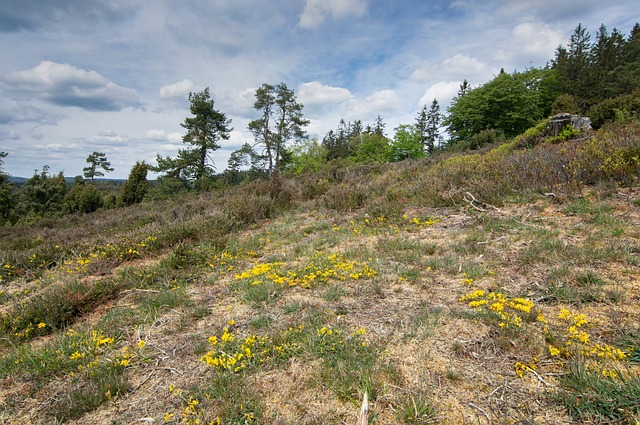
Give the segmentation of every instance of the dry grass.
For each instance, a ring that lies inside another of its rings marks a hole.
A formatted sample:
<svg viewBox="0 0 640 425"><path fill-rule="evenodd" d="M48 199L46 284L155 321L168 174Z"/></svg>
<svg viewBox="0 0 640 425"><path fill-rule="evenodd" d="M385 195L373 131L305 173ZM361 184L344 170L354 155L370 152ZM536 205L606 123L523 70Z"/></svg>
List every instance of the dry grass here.
<svg viewBox="0 0 640 425"><path fill-rule="evenodd" d="M419 171L420 165L407 164L386 169L365 169L343 176L343 183L324 190L298 189L294 182L286 183L288 210L282 210L260 182L228 195L225 202L214 194L86 216L29 228L3 229L1 266L8 265L1 286L0 420L7 424L68 423L76 424L185 423L339 424L356 422L364 392L368 392L370 423L387 424L517 424L634 423L640 420L638 404L623 397L638 388L640 353L639 311L640 193L637 187L582 187L578 198L556 189L555 196L524 194L496 199L480 196L490 189L474 191L475 201L458 197L459 192L419 188L427 175L445 178L442 169ZM201 360L220 346L225 331L235 339L225 343L226 356L237 353L238 370L209 366ZM478 289L502 298L511 316L500 316L487 305L470 306L462 297ZM573 351L597 344L624 351L626 358L601 361ZM588 322L577 326L590 337L587 344L578 343L579 333L569 334L568 323L582 313ZM254 335L263 338L259 350L242 351ZM508 307L519 298L531 303L532 309ZM594 405L581 404L580 393L588 394ZM407 182L402 188L389 184L396 179ZM57 310L46 304L56 300Z"/></svg>

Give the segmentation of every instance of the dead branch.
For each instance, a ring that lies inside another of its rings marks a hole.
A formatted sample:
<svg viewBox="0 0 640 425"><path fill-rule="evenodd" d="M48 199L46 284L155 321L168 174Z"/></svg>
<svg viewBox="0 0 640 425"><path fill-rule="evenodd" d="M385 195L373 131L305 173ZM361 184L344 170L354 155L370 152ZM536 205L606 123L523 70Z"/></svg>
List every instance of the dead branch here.
<svg viewBox="0 0 640 425"><path fill-rule="evenodd" d="M368 395L366 391L364 394L363 400L358 419L356 423L356 425L367 425L368 423L369 414Z"/></svg>
<svg viewBox="0 0 640 425"><path fill-rule="evenodd" d="M482 205L486 208L486 207L490 207L496 211L500 211L500 209L492 205L482 201L479 201L473 194L469 192L465 192L465 195L463 199L473 208L481 212L486 212L486 209L480 207L474 204L478 203Z"/></svg>

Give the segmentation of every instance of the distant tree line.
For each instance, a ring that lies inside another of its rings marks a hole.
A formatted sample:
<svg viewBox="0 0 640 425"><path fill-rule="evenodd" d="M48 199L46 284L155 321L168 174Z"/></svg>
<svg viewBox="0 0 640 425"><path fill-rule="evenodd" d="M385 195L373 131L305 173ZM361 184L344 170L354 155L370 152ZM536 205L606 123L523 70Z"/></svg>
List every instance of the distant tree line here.
<svg viewBox="0 0 640 425"><path fill-rule="evenodd" d="M4 169L4 160L9 154L5 152L0 152L0 225L20 223L28 223L47 217L57 217L72 213L90 213L102 208L111 208L141 202L149 187L147 176L148 165L143 162L137 162L127 180L120 188L111 181L98 182L93 179L97 176L103 176L105 172L114 171L104 153L94 152L87 157L88 167L84 168L84 176L76 176L70 185L62 172L51 174L49 165L44 165L41 170L35 170L34 175L19 185L13 184Z"/></svg>
<svg viewBox="0 0 640 425"><path fill-rule="evenodd" d="M601 26L593 42L590 35L582 25L578 25L571 37L568 46L559 46L556 50L555 57L545 68L533 68L520 72L507 73L503 70L490 81L480 86L473 88L465 81L447 111L445 123L449 137L446 146L450 148L476 148L482 145L518 135L552 113L563 112L586 115L591 119L594 127L598 128L608 122L637 117L640 111L640 25L636 23L628 37L615 28L610 34L605 26Z"/></svg>

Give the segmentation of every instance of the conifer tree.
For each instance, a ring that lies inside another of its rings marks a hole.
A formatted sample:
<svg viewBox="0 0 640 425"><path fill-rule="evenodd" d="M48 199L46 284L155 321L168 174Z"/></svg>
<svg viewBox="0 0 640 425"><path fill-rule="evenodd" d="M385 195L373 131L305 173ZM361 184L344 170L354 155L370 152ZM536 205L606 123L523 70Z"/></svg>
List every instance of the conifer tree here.
<svg viewBox="0 0 640 425"><path fill-rule="evenodd" d="M0 152L0 225L2 225L5 221L9 219L13 205L12 206L13 200L13 193L12 186L9 180L9 176L4 172L4 159L8 156L8 152Z"/></svg>
<svg viewBox="0 0 640 425"><path fill-rule="evenodd" d="M136 162L129 174L128 178L123 185L121 191L121 197L123 204L129 206L138 203L142 201L149 188L149 185L147 179L148 165L143 161L141 162Z"/></svg>
<svg viewBox="0 0 640 425"><path fill-rule="evenodd" d="M99 177L104 176L104 172L114 171L114 168L111 168L111 163L107 159L106 154L102 152L94 152L87 157L86 161L89 165L83 169L84 177L88 179L94 180L95 177ZM105 170L104 171L99 170L100 169Z"/></svg>
<svg viewBox="0 0 640 425"><path fill-rule="evenodd" d="M285 148L287 143L293 140L302 140L305 136L304 128L310 122L303 118L303 105L297 101L293 90L289 89L285 83L281 83L274 86L266 83L256 90L255 97L254 109L261 112L261 117L250 122L248 127L254 136L254 147L258 147L263 151L257 153L265 158L268 172L272 180L277 180L284 160L287 154Z"/></svg>

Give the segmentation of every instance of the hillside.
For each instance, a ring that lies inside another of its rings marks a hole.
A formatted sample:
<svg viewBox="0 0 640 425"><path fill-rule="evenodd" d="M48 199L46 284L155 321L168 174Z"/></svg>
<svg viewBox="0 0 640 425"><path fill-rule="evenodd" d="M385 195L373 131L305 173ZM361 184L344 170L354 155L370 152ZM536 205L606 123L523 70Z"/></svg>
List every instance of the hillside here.
<svg viewBox="0 0 640 425"><path fill-rule="evenodd" d="M277 191L265 180L218 192L183 195L174 199L0 229L0 420L8 424L42 423L99 424L163 423L264 424L355 424L365 392L369 400L369 424L515 424L636 423L640 420L640 190L637 185L640 144L639 123L606 128L586 140L544 141L533 131L507 144L471 154L447 155L392 164L362 166L283 178Z"/></svg>

